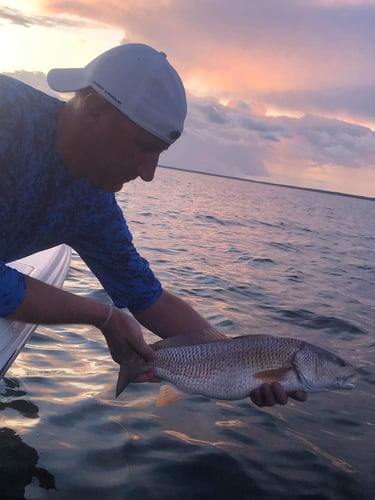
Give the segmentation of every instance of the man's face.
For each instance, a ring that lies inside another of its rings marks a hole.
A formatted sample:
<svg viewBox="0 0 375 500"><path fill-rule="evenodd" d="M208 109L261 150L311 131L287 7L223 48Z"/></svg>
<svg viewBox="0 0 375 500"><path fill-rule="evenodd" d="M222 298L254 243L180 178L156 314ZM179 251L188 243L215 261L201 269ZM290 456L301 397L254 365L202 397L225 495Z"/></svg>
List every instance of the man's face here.
<svg viewBox="0 0 375 500"><path fill-rule="evenodd" d="M90 161L83 176L91 181L95 186L108 192L115 192L120 190L124 184L139 177L146 181L152 181L160 154L168 148L168 144L145 130L133 122L117 110L114 110L113 114L101 122L99 126L95 126L90 139L90 150L88 154Z"/></svg>

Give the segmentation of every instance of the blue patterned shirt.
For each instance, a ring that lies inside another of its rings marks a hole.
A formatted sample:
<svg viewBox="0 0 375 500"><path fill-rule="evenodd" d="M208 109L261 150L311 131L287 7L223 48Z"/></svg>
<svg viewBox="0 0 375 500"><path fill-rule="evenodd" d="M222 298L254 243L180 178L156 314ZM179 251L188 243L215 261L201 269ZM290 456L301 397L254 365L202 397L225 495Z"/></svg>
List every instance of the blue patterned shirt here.
<svg viewBox="0 0 375 500"><path fill-rule="evenodd" d="M118 307L128 307L131 312L143 311L155 303L162 291L161 284L153 273L147 261L138 254L132 242L132 237L120 208L117 203L114 195L95 188L89 181L73 177L64 166L55 145L55 137L57 118L62 102L12 78L0 74L0 316L6 316L18 308L25 294L25 280L23 275L7 266L8 262L64 242L74 248L99 280Z"/></svg>

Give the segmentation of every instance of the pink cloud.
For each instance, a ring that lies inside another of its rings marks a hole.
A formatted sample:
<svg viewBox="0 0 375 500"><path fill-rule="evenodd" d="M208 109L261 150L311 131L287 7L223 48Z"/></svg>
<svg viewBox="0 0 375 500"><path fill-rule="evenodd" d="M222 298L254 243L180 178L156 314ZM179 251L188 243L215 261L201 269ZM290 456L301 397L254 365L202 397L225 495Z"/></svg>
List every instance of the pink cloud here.
<svg viewBox="0 0 375 500"><path fill-rule="evenodd" d="M231 159L238 175L261 176L276 179L294 179L298 183L325 184L332 189L336 185L350 192L351 178L348 172L356 169L358 186L368 194L372 184L365 180L374 178L374 134L368 129L309 116L301 119L267 117L267 111L278 107L300 116L312 113L357 120L367 112L367 122L371 119L375 85L375 61L373 55L375 40L375 1L333 0L308 0L301 2L294 0L264 0L260 2L216 0L190 0L185 2L176 0L114 0L100 3L95 0L60 1L44 0L41 4L48 15L74 14L124 29L124 40L148 43L165 52L181 74L190 92L190 116L185 137L171 149L170 161L184 164L188 161L206 168L224 170ZM195 100L194 95L214 97L204 105L202 101ZM228 106L222 107L220 102L229 102Z"/></svg>
<svg viewBox="0 0 375 500"><path fill-rule="evenodd" d="M166 51L188 80L194 78L206 81L208 86L220 93L235 97L246 92L248 97L252 92L294 89L311 89L338 83L357 83L367 76L374 67L371 47L375 41L375 33L371 26L371 19L375 20L375 10L373 4L366 3L343 5L337 2L329 6L309 1L296 4L294 0L253 2L238 0L234 3L218 0L214 4L209 0L191 0L187 2L172 0L143 0L133 1L115 0L99 3L94 0L79 0L72 2L53 0L44 0L41 4L47 13L62 14L74 14L104 22L123 29L127 40L148 42Z"/></svg>

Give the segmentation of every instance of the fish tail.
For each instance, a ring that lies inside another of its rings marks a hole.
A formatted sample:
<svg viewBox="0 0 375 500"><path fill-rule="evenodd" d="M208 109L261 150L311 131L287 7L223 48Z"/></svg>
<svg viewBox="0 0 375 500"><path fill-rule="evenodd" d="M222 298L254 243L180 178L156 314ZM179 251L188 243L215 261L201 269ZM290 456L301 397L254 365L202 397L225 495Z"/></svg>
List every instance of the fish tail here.
<svg viewBox="0 0 375 500"><path fill-rule="evenodd" d="M117 382L116 387L116 399L135 378L138 375L147 369L147 362L134 350L132 350L131 355L120 364L120 368Z"/></svg>

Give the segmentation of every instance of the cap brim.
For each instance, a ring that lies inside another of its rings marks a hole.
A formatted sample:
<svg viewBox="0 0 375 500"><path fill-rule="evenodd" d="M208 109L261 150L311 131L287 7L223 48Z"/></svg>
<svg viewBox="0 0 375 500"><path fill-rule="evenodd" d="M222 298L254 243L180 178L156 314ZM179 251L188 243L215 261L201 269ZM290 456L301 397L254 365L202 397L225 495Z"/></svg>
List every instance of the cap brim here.
<svg viewBox="0 0 375 500"><path fill-rule="evenodd" d="M48 72L47 77L47 81L49 86L54 90L60 92L71 92L79 90L87 87L90 85L85 74L85 70L81 68L66 68L64 69L53 69Z"/></svg>

